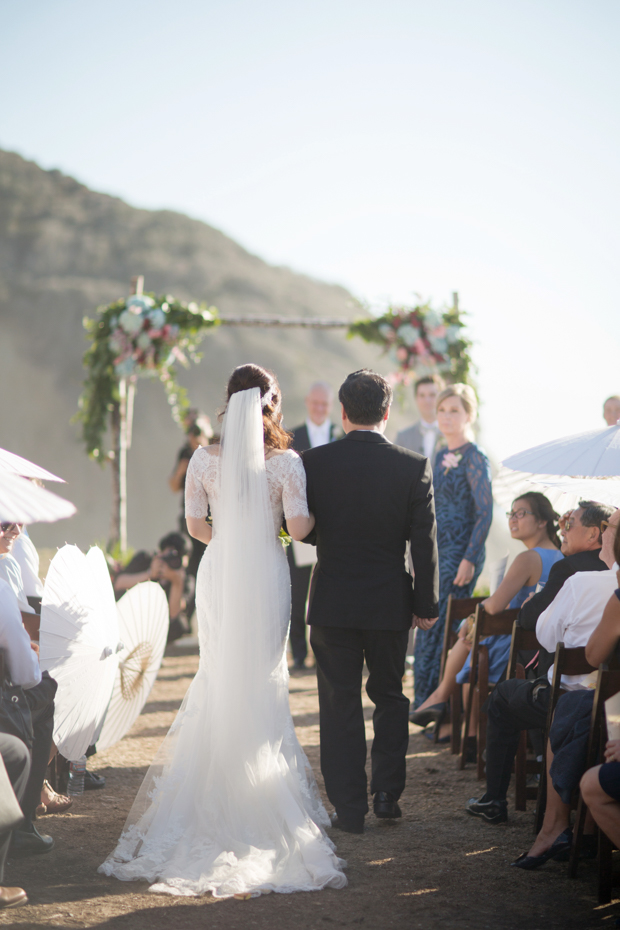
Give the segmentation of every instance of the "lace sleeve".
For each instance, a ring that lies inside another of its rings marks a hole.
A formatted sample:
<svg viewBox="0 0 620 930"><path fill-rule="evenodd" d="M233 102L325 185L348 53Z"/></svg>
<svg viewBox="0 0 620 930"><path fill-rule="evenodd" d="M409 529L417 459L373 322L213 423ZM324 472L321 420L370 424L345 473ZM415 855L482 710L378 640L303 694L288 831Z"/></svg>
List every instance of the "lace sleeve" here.
<svg viewBox="0 0 620 930"><path fill-rule="evenodd" d="M281 466L283 470L282 479L282 500L285 518L301 516L309 517L306 489L306 474L300 457L294 452L290 450L281 456Z"/></svg>
<svg viewBox="0 0 620 930"><path fill-rule="evenodd" d="M192 457L187 468L185 490L185 513L187 517L206 518L208 514L209 504L207 493L203 481L205 466L205 451L199 447Z"/></svg>
<svg viewBox="0 0 620 930"><path fill-rule="evenodd" d="M489 460L481 450L474 446L465 463L467 480L474 500L475 512L475 522L464 558L476 565L484 546L491 526L493 506Z"/></svg>

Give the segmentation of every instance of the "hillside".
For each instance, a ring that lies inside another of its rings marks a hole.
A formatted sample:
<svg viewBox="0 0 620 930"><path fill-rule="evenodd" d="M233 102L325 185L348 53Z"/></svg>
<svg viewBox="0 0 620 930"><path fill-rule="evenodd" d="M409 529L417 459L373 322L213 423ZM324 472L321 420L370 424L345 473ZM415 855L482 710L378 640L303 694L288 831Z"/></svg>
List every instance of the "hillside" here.
<svg viewBox="0 0 620 930"><path fill-rule="evenodd" d="M15 154L0 151L0 361L4 378L4 400L0 414L0 445L37 461L68 480L63 493L77 505L80 513L69 522L34 527L33 536L38 546L55 546L67 541L84 546L107 537L109 521L110 475L83 453L78 428L70 423L81 390L84 341L81 320L98 306L126 294L132 275L145 274L145 289L214 304L222 314L353 317L362 312L347 290L265 263L214 228L175 212L138 210L113 197L93 191L56 170L46 171ZM367 364L386 371L376 348L345 340L343 333L223 327L204 340L201 365L181 375L193 402L214 417L228 374L235 365L251 360L276 370L285 395L285 422L290 426L302 419L304 391L315 378L325 378L337 387L346 373ZM133 446L129 462L129 536L131 545L153 547L160 536L175 526L179 503L166 484L183 437L171 419L161 385L140 380L137 395Z"/></svg>

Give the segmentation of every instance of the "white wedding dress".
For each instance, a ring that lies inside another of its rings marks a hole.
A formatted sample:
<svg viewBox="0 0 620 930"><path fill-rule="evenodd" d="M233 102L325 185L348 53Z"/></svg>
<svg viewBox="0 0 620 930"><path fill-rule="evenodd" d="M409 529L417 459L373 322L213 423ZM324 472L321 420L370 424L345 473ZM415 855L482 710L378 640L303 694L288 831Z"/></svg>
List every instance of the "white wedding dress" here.
<svg viewBox="0 0 620 930"><path fill-rule="evenodd" d="M189 896L210 892L215 896L320 890L326 887L341 888L346 885L345 866L323 829L330 824L308 762L296 737L288 703L288 675L285 650L290 611L290 576L284 551L277 537L284 516L308 516L304 467L294 451L264 453L260 392L257 388L233 394L225 418L222 445L198 449L189 464L186 485L186 515L205 518L210 504L213 521L213 538L199 566L197 596L200 664L181 709L141 787L118 844L99 871L123 880L146 880L152 883L150 891Z"/></svg>

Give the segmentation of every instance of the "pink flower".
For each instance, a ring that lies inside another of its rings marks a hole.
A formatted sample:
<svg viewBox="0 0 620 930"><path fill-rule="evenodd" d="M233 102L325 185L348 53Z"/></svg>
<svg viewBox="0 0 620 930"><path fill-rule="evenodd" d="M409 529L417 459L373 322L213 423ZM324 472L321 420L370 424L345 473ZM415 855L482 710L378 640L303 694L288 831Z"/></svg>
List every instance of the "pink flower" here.
<svg viewBox="0 0 620 930"><path fill-rule="evenodd" d="M447 452L443 457L444 475L451 469L457 468L462 458L462 454L460 453Z"/></svg>
<svg viewBox="0 0 620 930"><path fill-rule="evenodd" d="M396 355L397 359L401 362L405 362L408 358L408 350L404 347L401 346L396 349Z"/></svg>
<svg viewBox="0 0 620 930"><path fill-rule="evenodd" d="M412 345L412 351L421 357L427 356L428 352L427 347L423 339L421 337Z"/></svg>
<svg viewBox="0 0 620 930"><path fill-rule="evenodd" d="M430 331L430 335L435 338L444 338L446 335L446 328L443 324L437 325L437 327Z"/></svg>

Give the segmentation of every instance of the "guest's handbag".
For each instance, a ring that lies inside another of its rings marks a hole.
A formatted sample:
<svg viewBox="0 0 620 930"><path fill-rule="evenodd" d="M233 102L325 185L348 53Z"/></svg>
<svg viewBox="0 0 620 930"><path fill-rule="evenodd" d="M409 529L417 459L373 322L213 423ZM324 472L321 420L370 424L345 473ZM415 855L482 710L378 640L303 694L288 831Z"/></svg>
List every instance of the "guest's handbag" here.
<svg viewBox="0 0 620 930"><path fill-rule="evenodd" d="M31 712L22 687L14 685L8 681L6 676L3 651L0 649L0 732L15 736L21 739L30 750L34 742Z"/></svg>

